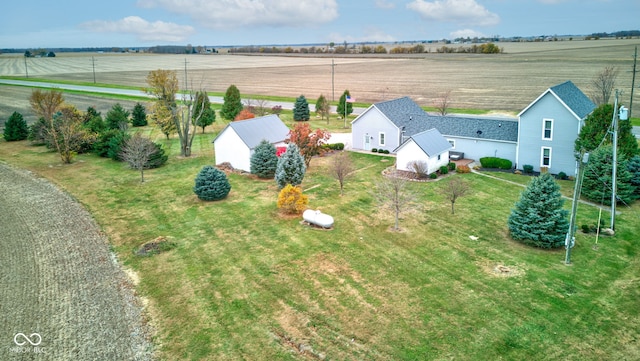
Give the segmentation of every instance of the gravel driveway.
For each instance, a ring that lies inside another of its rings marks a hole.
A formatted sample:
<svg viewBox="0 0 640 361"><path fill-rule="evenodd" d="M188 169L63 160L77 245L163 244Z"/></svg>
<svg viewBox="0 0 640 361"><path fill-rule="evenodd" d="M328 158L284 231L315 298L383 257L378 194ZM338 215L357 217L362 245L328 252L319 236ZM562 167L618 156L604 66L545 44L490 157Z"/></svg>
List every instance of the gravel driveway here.
<svg viewBox="0 0 640 361"><path fill-rule="evenodd" d="M135 296L130 282L111 253L106 239L88 212L68 195L46 181L38 178L28 172L12 168L0 163L0 360L152 360L152 346L148 338L149 331L143 320L139 301Z"/></svg>

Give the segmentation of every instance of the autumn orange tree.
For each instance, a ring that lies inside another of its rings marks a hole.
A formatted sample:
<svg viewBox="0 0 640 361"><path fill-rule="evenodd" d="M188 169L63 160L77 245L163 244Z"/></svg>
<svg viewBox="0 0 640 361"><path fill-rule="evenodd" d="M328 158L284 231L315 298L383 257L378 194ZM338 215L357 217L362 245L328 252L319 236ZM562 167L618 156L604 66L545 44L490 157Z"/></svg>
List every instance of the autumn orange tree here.
<svg viewBox="0 0 640 361"><path fill-rule="evenodd" d="M308 169L311 160L314 155L320 154L322 147L330 137L331 135L328 131L320 129L312 130L309 123L297 123L289 133L286 143L293 143L297 145L301 154L304 157L305 165Z"/></svg>
<svg viewBox="0 0 640 361"><path fill-rule="evenodd" d="M245 108L238 113L234 119L234 121L244 120L248 119L255 118L255 115L249 110Z"/></svg>

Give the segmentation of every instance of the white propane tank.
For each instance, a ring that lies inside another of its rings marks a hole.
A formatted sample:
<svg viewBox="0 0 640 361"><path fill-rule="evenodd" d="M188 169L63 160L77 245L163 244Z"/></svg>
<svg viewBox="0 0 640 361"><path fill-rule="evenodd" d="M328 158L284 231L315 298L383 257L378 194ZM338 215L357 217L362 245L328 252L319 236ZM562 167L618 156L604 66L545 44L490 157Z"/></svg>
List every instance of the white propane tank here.
<svg viewBox="0 0 640 361"><path fill-rule="evenodd" d="M303 220L311 224L316 225L323 228L330 228L333 226L334 220L332 216L325 214L318 210L314 210L308 209L303 212Z"/></svg>

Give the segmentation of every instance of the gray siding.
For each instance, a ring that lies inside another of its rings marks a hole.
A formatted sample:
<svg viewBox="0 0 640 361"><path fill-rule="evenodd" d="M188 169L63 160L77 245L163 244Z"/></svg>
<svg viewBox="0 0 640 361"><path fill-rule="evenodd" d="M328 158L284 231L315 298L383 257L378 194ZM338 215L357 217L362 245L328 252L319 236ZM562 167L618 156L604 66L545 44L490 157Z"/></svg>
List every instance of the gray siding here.
<svg viewBox="0 0 640 361"><path fill-rule="evenodd" d="M552 93L548 92L520 116L518 163L517 167L521 170L524 165L532 165L535 171L540 171L541 161L541 147L548 147L552 149L549 172L555 174L563 171L568 175L575 175L574 143L579 133L580 122ZM553 119L552 140L543 139L543 119Z"/></svg>
<svg viewBox="0 0 640 361"><path fill-rule="evenodd" d="M515 164L516 160L516 142L501 142L490 140L471 139L467 138L461 138L444 135L447 140L451 139L455 141L455 149L450 149L453 151L464 152L464 158L478 161L481 157L497 157L507 159L511 161Z"/></svg>
<svg viewBox="0 0 640 361"><path fill-rule="evenodd" d="M385 149L392 151L399 146L399 129L381 113L375 106L371 106L356 119L352 124L352 149L364 149L364 137L367 136L370 138L370 148ZM379 144L379 132L385 132L385 146Z"/></svg>

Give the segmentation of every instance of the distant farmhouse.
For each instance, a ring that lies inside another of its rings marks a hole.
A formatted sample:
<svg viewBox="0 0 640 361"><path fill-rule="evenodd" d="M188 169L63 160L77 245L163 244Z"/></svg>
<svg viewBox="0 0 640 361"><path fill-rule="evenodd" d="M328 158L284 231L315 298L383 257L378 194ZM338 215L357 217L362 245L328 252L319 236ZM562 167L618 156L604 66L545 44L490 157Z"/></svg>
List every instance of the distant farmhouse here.
<svg viewBox="0 0 640 361"><path fill-rule="evenodd" d="M532 165L535 171L546 170L554 174L563 172L569 175L575 175L574 141L577 137L586 117L595 109L595 105L570 80L548 89L521 112L517 118L497 117L439 116L428 114L408 97L373 104L357 117L352 123L352 145L353 149L370 150L374 148L398 152L397 169L407 169L407 164L400 163L425 157L417 151L414 159L404 154L400 154L406 141L420 139L423 148L427 146L418 134L435 128L440 134L441 140L431 132L430 140L440 145L437 149L441 150L442 139L449 143L451 153L464 153L465 158L477 160L483 157L497 157L511 160L519 170L525 165Z"/></svg>

